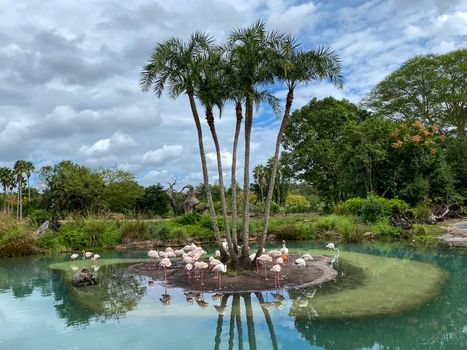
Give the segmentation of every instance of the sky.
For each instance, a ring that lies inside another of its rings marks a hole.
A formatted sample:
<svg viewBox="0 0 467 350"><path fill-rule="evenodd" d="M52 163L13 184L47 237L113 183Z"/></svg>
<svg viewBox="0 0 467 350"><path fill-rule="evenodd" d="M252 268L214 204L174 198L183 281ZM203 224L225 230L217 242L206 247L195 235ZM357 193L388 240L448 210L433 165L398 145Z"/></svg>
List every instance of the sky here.
<svg viewBox="0 0 467 350"><path fill-rule="evenodd" d="M301 108L313 97L322 98L329 96L344 98L356 103L370 91L377 83L412 56L430 53L444 53L467 46L467 0L384 0L362 1L224 0L160 1L140 0L124 1L0 0L0 166L12 166L17 159L31 160L37 168L67 159L93 168L117 167L132 171L141 185L164 184L175 179L180 185L201 183L202 179L196 131L186 95L173 100L166 95L159 99L149 93L142 92L139 86L140 72L156 43L173 36L187 39L194 30L204 31L214 36L219 43L223 42L231 30L263 20L269 29L275 29L294 34L305 50L329 45L339 53L343 63L344 89L338 89L325 81L296 88L293 109ZM273 154L279 119L261 107L256 114L252 134L252 166L266 162ZM217 124L227 185L230 181L231 150L235 123L234 110L227 107ZM213 182L217 180L215 153L207 125L202 123L210 176ZM239 149L238 178L242 179L243 147L241 138ZM273 89L278 98L285 98L285 87L277 85Z"/></svg>

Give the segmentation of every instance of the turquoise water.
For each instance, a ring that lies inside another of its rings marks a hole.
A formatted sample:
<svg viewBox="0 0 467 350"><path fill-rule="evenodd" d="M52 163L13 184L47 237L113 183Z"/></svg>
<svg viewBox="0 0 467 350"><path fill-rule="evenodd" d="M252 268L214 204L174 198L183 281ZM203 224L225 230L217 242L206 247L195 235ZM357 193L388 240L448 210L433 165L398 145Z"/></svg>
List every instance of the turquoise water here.
<svg viewBox="0 0 467 350"><path fill-rule="evenodd" d="M436 265L449 272L447 279L433 298L413 309L393 314L353 318L343 317L321 318L313 307L314 302L330 295L366 286L365 271L346 263L345 258L338 264L339 278L327 286L307 291L283 291L216 296L206 292L199 300L189 302L181 289L166 289L159 283L149 287L147 278L126 273L124 265L103 266L97 271L100 281L100 286L81 289L72 288L64 272L47 268L52 263L67 261L67 256L45 257L29 257L0 260L0 349L22 350L53 349L295 349L467 349L467 255L465 251L447 250L416 250L393 245L341 245L341 250L381 256L415 260ZM104 258L144 258L144 253L103 253ZM296 247L306 249L317 248L313 243L299 243ZM166 305L160 299L163 294L171 295L170 305ZM302 312L294 312L298 305Z"/></svg>

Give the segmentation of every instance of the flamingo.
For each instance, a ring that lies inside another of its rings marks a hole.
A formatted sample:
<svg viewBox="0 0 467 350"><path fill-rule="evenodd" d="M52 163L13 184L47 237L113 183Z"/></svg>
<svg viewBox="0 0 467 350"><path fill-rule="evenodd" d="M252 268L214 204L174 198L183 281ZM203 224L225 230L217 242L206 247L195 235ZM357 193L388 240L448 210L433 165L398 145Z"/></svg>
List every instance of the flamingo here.
<svg viewBox="0 0 467 350"><path fill-rule="evenodd" d="M209 259L209 264L211 267L215 267L216 265L221 264L221 261L211 256ZM213 277L216 279L216 276Z"/></svg>
<svg viewBox="0 0 467 350"><path fill-rule="evenodd" d="M165 253L165 257L168 258L172 258L176 257L176 255L173 251L169 251Z"/></svg>
<svg viewBox="0 0 467 350"><path fill-rule="evenodd" d="M273 259L277 259L277 258L282 256L282 253L278 250L273 250L269 252L268 251L268 255L272 257Z"/></svg>
<svg viewBox="0 0 467 350"><path fill-rule="evenodd" d="M219 250L216 250L215 253L216 258L217 257L221 257L221 254Z"/></svg>
<svg viewBox="0 0 467 350"><path fill-rule="evenodd" d="M337 251L337 254L339 254L339 249L335 247L334 243L328 243L325 247L329 249Z"/></svg>
<svg viewBox="0 0 467 350"><path fill-rule="evenodd" d="M167 293L167 289L165 287L165 293L161 295L160 299L159 299L163 305L168 306L170 305L172 300L171 301L171 296Z"/></svg>
<svg viewBox="0 0 467 350"><path fill-rule="evenodd" d="M299 258L294 261L294 265L295 265L299 267L306 267L306 263L305 259L301 258Z"/></svg>
<svg viewBox="0 0 467 350"><path fill-rule="evenodd" d="M167 283L166 273L166 269L172 266L172 264L169 258L164 258L160 261L159 266L160 266L164 268L164 283Z"/></svg>
<svg viewBox="0 0 467 350"><path fill-rule="evenodd" d="M203 271L207 268L209 267L208 263L202 261L198 261L194 263L195 269L195 271L201 271L201 285L204 285L203 276Z"/></svg>
<svg viewBox="0 0 467 350"><path fill-rule="evenodd" d="M263 254L257 258L257 262L259 260L260 263L264 265L265 277L266 280L268 280L267 276L267 272L266 268L267 263L272 261L272 257L266 254Z"/></svg>
<svg viewBox="0 0 467 350"><path fill-rule="evenodd" d="M94 254L91 259L93 261L94 261L100 258L100 255L98 254Z"/></svg>
<svg viewBox="0 0 467 350"><path fill-rule="evenodd" d="M271 269L275 274L275 287L278 288L279 288L280 284L281 264L275 264Z"/></svg>
<svg viewBox="0 0 467 350"><path fill-rule="evenodd" d="M190 282L191 278L191 270L193 269L193 265L191 263L187 263L185 266L185 269L187 272L188 279Z"/></svg>
<svg viewBox="0 0 467 350"><path fill-rule="evenodd" d="M173 248L169 247L168 246L165 250L165 252L172 252L175 250Z"/></svg>
<svg viewBox="0 0 467 350"><path fill-rule="evenodd" d="M222 247L223 245L224 250L228 251L228 244L225 238L222 242Z"/></svg>
<svg viewBox="0 0 467 350"><path fill-rule="evenodd" d="M306 261L310 261L314 259L313 258L310 254L305 254L300 258L302 258Z"/></svg>
<svg viewBox="0 0 467 350"><path fill-rule="evenodd" d="M147 254L147 255L150 259L152 263L153 268L154 267L156 266L155 263L156 259L160 258L159 257L159 255L157 251L155 250L149 250Z"/></svg>
<svg viewBox="0 0 467 350"><path fill-rule="evenodd" d="M289 253L289 249L286 247L286 243L284 239L282 242L282 247L280 251L282 255L283 260L286 261L287 261Z"/></svg>
<svg viewBox="0 0 467 350"><path fill-rule="evenodd" d="M74 253L70 256L71 261L72 260L76 260L79 256L78 254Z"/></svg>
<svg viewBox="0 0 467 350"><path fill-rule="evenodd" d="M181 249L179 250L175 250L174 253L176 256L183 256L184 252L185 251Z"/></svg>
<svg viewBox="0 0 467 350"><path fill-rule="evenodd" d="M83 249L82 253L83 259L89 258L93 257L94 253L90 252L85 252Z"/></svg>
<svg viewBox="0 0 467 350"><path fill-rule="evenodd" d="M218 280L219 280L219 289L221 289L221 273L226 273L227 271L227 266L220 262L220 263L214 266L213 271L214 272L216 272Z"/></svg>

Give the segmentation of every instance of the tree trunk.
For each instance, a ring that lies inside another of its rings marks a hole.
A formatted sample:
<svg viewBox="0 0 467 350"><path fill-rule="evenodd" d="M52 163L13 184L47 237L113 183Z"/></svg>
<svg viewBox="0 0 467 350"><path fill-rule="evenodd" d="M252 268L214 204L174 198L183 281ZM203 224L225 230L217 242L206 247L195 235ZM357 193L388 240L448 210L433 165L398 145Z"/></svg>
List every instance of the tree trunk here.
<svg viewBox="0 0 467 350"><path fill-rule="evenodd" d="M253 113L253 105L251 97L247 95L246 102L246 107L245 130L245 157L244 162L243 195L243 234L242 238L243 242L242 253L242 260L245 265L249 262L248 242L249 238L249 174L250 152L250 144L252 123Z"/></svg>
<svg viewBox="0 0 467 350"><path fill-rule="evenodd" d="M246 292L243 296L245 305L248 335L249 348L252 349L257 349L256 342L253 312L251 300L251 294Z"/></svg>
<svg viewBox="0 0 467 350"><path fill-rule="evenodd" d="M207 200L213 228L214 234L215 239L221 253L224 257L228 254L223 247L221 241L218 224L213 202L211 188L209 182L207 166L203 140L202 129L193 93L188 93L189 100L197 131L199 148L202 167L203 177L203 181L206 193Z"/></svg>
<svg viewBox="0 0 467 350"><path fill-rule="evenodd" d="M238 260L233 247L231 238L228 218L227 213L227 202L225 196L225 191L223 177L223 171L222 166L221 153L218 139L215 127L215 123L213 114L211 108L206 108L206 119L208 123L214 143L216 151L217 165L218 171L220 192L221 208L223 218L226 237L231 262L233 266L238 266Z"/></svg>
<svg viewBox="0 0 467 350"><path fill-rule="evenodd" d="M231 181L232 203L232 244L233 242L235 252L238 254L238 250L237 229L237 192L236 171L237 153L238 143L240 132L242 119L243 119L241 102L236 102L236 125L234 138L233 145L232 160L231 173Z"/></svg>
<svg viewBox="0 0 467 350"><path fill-rule="evenodd" d="M27 179L28 193L28 201L32 200L31 199L30 184L30 178L28 175Z"/></svg>
<svg viewBox="0 0 467 350"><path fill-rule="evenodd" d="M293 101L293 90L290 88L287 95L285 109L282 121L276 140L275 150L271 173L271 176L268 191L265 207L264 217L264 221L263 230L259 244L258 250L256 256L261 255L264 247L265 241L267 235L269 222L270 212L270 208L272 200L279 159L280 147L283 135L288 124L289 119L290 111Z"/></svg>

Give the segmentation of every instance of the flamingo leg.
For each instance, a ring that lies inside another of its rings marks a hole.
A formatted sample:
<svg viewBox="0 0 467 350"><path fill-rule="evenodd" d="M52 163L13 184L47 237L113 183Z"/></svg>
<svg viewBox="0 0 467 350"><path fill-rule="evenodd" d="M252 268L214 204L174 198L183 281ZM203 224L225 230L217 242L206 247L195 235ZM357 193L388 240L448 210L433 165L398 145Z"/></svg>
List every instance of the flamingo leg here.
<svg viewBox="0 0 467 350"><path fill-rule="evenodd" d="M268 280L267 273L267 271L266 264L264 264L265 278L265 280Z"/></svg>
<svg viewBox="0 0 467 350"><path fill-rule="evenodd" d="M219 289L221 289L221 276L219 273L218 277L219 283Z"/></svg>
<svg viewBox="0 0 467 350"><path fill-rule="evenodd" d="M201 285L204 285L203 276L203 270L201 270Z"/></svg>
<svg viewBox="0 0 467 350"><path fill-rule="evenodd" d="M166 269L164 266L164 283L167 283L166 273Z"/></svg>

